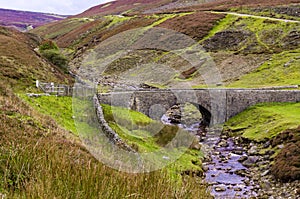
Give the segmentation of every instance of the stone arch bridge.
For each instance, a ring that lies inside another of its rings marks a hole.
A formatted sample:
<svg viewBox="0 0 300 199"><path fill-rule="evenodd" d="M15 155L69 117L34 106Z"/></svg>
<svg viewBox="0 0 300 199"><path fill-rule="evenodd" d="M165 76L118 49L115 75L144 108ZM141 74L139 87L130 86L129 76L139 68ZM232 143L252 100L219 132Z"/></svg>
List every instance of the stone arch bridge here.
<svg viewBox="0 0 300 199"><path fill-rule="evenodd" d="M164 89L155 89L151 90L123 91L103 94L96 94L100 103L107 104L114 106L119 106L126 107L143 113L154 119L160 119L165 112L174 105L186 103L188 102L194 104L199 109L202 114L204 121L208 125L218 124L223 123L230 118L246 109L247 107L264 102L300 102L300 90L274 90L252 89L174 89L170 90Z"/></svg>

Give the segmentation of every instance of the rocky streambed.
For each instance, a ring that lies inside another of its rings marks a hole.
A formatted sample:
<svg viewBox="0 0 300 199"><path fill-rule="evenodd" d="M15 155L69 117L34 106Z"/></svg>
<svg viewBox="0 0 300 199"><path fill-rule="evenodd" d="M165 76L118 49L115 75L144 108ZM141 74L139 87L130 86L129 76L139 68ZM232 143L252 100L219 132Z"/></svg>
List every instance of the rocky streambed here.
<svg viewBox="0 0 300 199"><path fill-rule="evenodd" d="M276 154L276 149L284 148L283 144L276 146L275 148L270 146L271 145L270 141L261 143L251 142L240 137L232 137L222 130L216 129L208 129L204 131L205 128L199 122L195 123L186 123L185 120L181 120L180 110L176 107L163 116L162 121L168 124L175 124L187 130L197 136L202 146L202 150L205 155L203 162L203 166L205 181L210 185L211 193L215 198L225 199L226 198L243 198L294 199L300 199L300 181L298 180L288 183L283 183L275 179L271 172L272 162ZM182 123L179 121L185 121Z"/></svg>
<svg viewBox="0 0 300 199"><path fill-rule="evenodd" d="M205 180L211 185L211 193L217 198L258 198L295 199L300 198L300 184L299 180L289 183L283 183L275 179L271 173L272 162L274 159L275 153L274 149L270 149L270 143L257 143L245 141L239 137L232 137L212 131L208 131L206 137L202 143L203 149L206 153L206 158L204 161L203 166L205 173Z"/></svg>
<svg viewBox="0 0 300 199"><path fill-rule="evenodd" d="M224 136L219 137L219 133L214 132L210 130L202 143L203 149L205 152L206 157L203 163L203 168L205 172L205 178L206 182L210 184L211 189L211 193L217 198L232 198L253 197L257 196L257 191L260 187L254 183L251 177L250 171L242 164L240 160L247 156L246 152L243 148L236 145L236 140L233 138L228 138Z"/></svg>

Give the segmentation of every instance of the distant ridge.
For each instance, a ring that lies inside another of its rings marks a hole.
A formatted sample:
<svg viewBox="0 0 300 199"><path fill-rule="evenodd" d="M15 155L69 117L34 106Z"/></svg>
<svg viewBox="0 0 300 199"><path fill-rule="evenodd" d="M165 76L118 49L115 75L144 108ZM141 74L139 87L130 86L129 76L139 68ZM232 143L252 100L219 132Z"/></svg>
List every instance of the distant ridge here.
<svg viewBox="0 0 300 199"><path fill-rule="evenodd" d="M27 11L23 11L6 9L0 8L0 25L3 26L8 27L12 27L18 30L23 32L51 22L58 21L64 19L69 16L64 15L60 15L48 13L43 13Z"/></svg>

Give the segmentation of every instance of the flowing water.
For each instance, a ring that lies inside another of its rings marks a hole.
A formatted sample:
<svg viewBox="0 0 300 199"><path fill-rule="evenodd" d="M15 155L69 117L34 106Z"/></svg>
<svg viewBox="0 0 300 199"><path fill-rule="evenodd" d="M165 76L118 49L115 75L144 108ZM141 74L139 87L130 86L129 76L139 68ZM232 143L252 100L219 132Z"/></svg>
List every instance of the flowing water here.
<svg viewBox="0 0 300 199"><path fill-rule="evenodd" d="M204 137L201 138L202 149L206 157L203 163L204 170L206 170L205 174L205 178L206 182L210 185L211 193L215 198L225 199L228 198L248 198L252 196L257 196L256 192L252 191L255 187L254 182L248 177L250 177L248 169L241 164L238 160L242 157L246 155L245 151L240 147L236 145L233 138L228 138L224 136L220 136L220 133L213 131L209 130ZM199 123L196 123L189 126L181 124L175 124L180 127L185 129L194 134L196 131L199 135ZM166 124L170 124L168 116L164 115L162 118L162 122Z"/></svg>

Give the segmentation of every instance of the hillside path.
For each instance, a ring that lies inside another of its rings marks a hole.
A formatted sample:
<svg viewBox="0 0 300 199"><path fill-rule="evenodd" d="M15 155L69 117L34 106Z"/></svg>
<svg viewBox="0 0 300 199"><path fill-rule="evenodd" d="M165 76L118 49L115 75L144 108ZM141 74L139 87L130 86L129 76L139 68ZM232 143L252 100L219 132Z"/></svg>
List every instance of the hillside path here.
<svg viewBox="0 0 300 199"><path fill-rule="evenodd" d="M277 18L269 17L260 16L248 14L245 14L233 12L221 12L213 11L210 13L224 14L228 14L238 16L245 17L249 17L262 19L266 19L276 21L278 21L292 23L300 23L300 21L296 20L281 19Z"/></svg>

